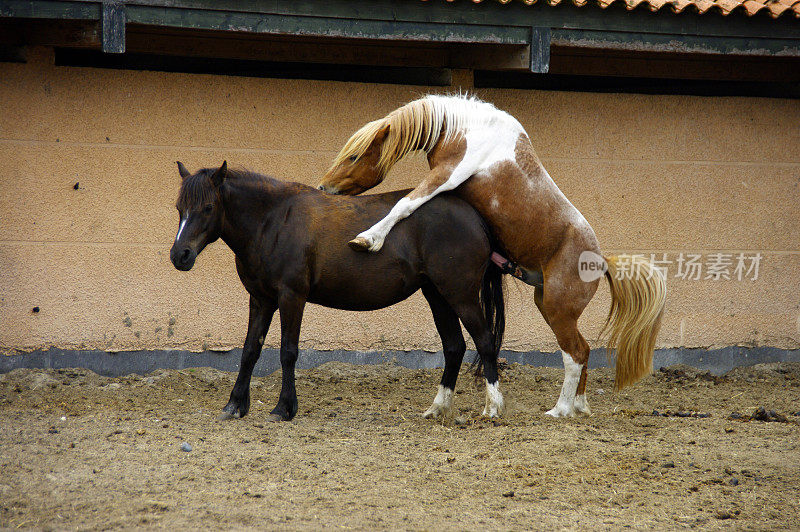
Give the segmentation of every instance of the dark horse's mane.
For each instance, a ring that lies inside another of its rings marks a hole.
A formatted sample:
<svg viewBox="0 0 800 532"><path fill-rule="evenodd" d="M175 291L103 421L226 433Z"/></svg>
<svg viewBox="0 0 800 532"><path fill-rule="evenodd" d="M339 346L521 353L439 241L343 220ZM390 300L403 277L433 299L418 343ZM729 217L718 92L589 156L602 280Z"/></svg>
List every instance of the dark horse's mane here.
<svg viewBox="0 0 800 532"><path fill-rule="evenodd" d="M211 178L219 168L203 168L194 174L185 178L182 183L179 193L177 204L178 208L208 204L213 201L216 190L212 185ZM272 190L279 187L283 187L285 183L273 177L240 168L233 169L229 168L226 174L226 181L259 189Z"/></svg>

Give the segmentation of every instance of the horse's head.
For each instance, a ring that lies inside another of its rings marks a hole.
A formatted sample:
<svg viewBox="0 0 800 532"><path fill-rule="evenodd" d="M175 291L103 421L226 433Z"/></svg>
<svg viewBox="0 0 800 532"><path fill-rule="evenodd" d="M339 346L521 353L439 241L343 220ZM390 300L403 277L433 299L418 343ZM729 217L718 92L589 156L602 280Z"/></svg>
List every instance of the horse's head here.
<svg viewBox="0 0 800 532"><path fill-rule="evenodd" d="M357 195L381 183L387 170L385 162L384 149L384 142L389 131L389 125L385 125L382 121L375 121L364 126L349 139L338 155L318 186L319 189L332 194Z"/></svg>
<svg viewBox="0 0 800 532"><path fill-rule="evenodd" d="M182 181L176 205L179 215L179 228L170 252L170 259L177 270L187 271L192 268L198 254L209 244L217 240L221 236L224 212L221 201L220 188L227 175L227 165L225 161L219 169L203 169L192 175L181 162L177 162Z"/></svg>

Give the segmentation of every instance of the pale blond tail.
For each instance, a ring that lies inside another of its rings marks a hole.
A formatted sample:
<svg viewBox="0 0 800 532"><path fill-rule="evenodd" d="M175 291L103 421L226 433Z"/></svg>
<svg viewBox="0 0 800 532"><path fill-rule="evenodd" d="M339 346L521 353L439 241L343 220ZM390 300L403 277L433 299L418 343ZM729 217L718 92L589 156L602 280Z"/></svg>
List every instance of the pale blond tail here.
<svg viewBox="0 0 800 532"><path fill-rule="evenodd" d="M607 349L610 357L616 350L615 389L619 390L634 383L651 372L655 343L660 327L666 299L666 283L664 274L655 268L650 261L639 255L619 255L604 258L609 266L606 275L610 285L611 297L611 307L602 333L608 332Z"/></svg>

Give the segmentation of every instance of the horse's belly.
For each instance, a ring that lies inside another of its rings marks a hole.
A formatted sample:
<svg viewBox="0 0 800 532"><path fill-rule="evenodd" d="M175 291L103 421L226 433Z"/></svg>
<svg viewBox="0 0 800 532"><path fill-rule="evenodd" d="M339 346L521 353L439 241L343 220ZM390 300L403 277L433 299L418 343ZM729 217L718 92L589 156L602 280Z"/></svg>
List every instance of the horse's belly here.
<svg viewBox="0 0 800 532"><path fill-rule="evenodd" d="M307 302L335 309L355 311L367 311L380 309L388 307L406 299L415 292L418 288L403 287L398 290L388 290L384 287L366 284L361 287L349 286L347 290L335 289L331 290L324 288L311 290Z"/></svg>
<svg viewBox="0 0 800 532"><path fill-rule="evenodd" d="M387 260L386 254L381 256L344 249L348 257L325 264L320 264L313 281L308 298L309 302L343 310L373 310L388 307L405 299L418 290L421 282L415 272L410 271L404 260Z"/></svg>

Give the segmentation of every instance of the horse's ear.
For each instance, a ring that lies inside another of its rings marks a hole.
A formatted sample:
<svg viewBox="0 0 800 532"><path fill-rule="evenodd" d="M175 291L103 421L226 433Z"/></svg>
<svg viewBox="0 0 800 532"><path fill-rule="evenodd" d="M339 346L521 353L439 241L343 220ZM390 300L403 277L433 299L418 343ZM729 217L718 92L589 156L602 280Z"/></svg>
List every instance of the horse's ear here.
<svg viewBox="0 0 800 532"><path fill-rule="evenodd" d="M224 161L221 167L212 175L211 180L215 187L219 187L224 180L227 174L227 163L228 162Z"/></svg>
<svg viewBox="0 0 800 532"><path fill-rule="evenodd" d="M191 175L190 173L183 164L182 162L178 161L176 161L178 166L178 170L180 175L183 180Z"/></svg>
<svg viewBox="0 0 800 532"><path fill-rule="evenodd" d="M382 127L376 132L375 136L375 140L379 142L383 142L383 141L389 133L390 126L388 123Z"/></svg>

